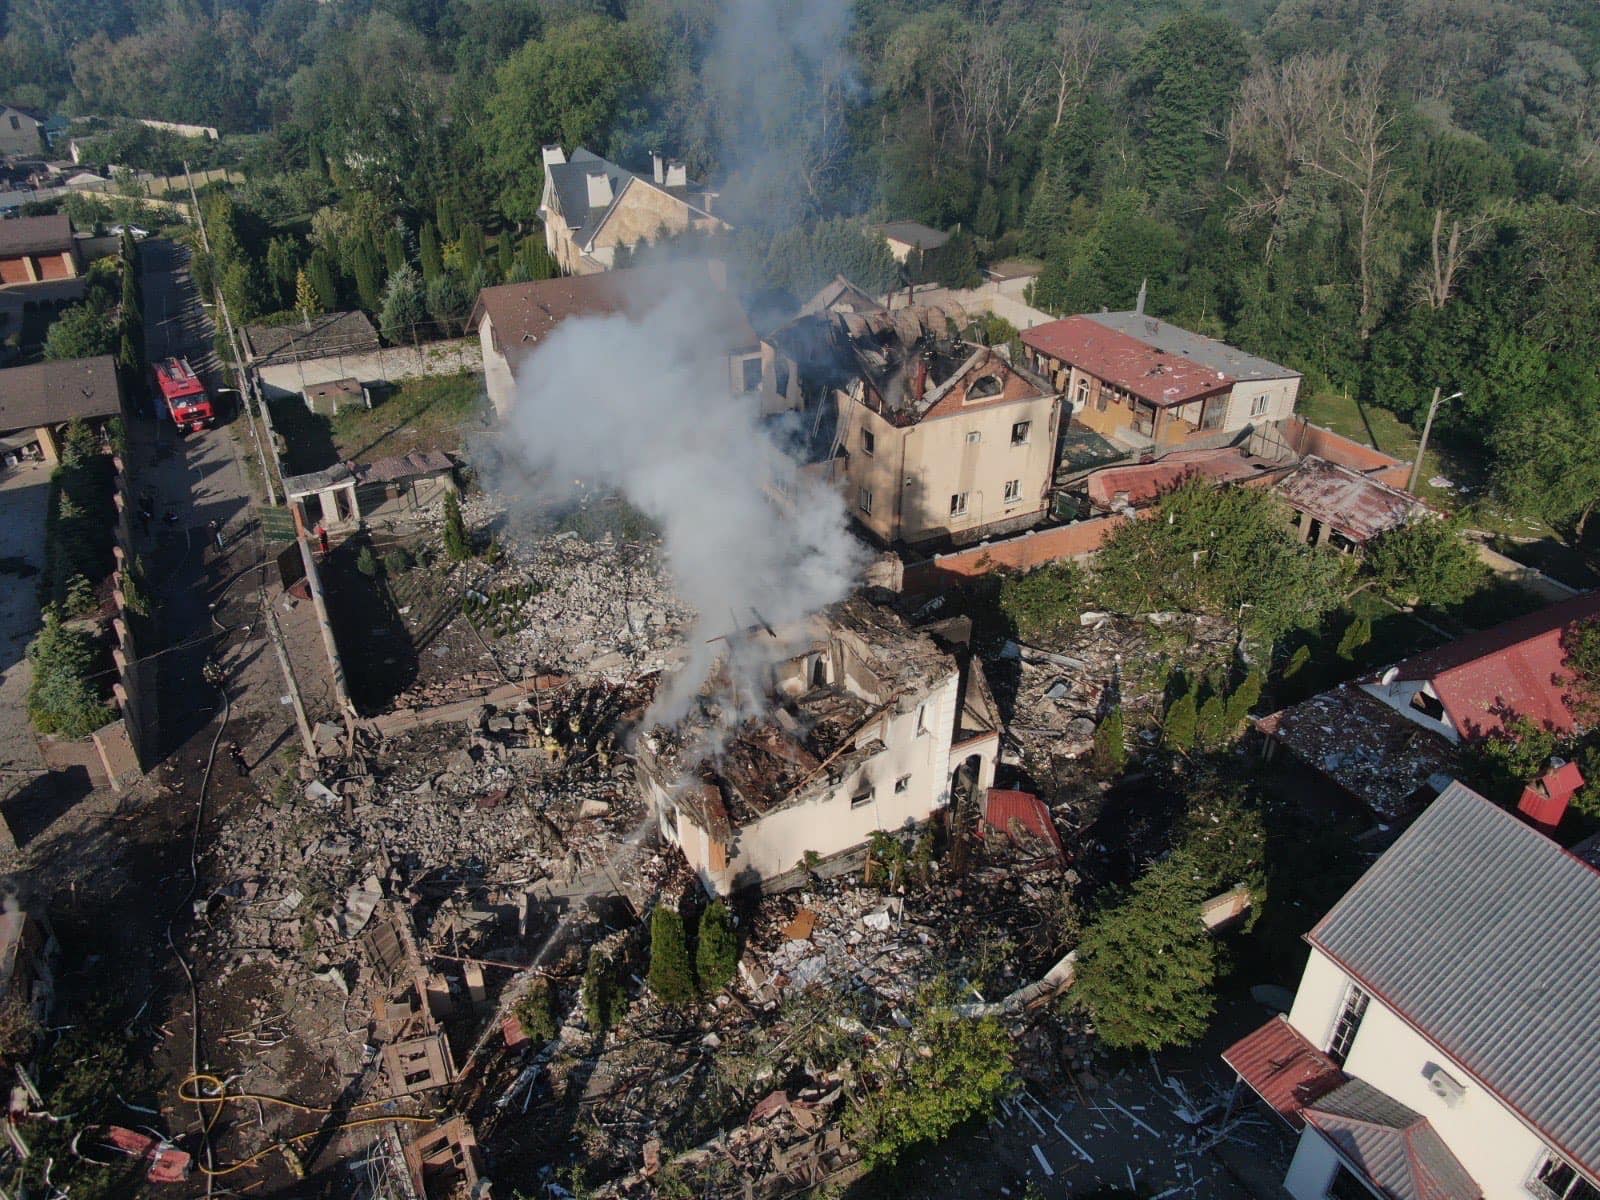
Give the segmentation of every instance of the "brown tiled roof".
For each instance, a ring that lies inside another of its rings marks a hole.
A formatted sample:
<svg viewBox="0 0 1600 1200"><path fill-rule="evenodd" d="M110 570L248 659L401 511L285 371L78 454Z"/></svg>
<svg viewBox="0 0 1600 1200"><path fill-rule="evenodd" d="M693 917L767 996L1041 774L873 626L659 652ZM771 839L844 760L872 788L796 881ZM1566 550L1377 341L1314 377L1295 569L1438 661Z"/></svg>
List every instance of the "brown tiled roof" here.
<svg viewBox="0 0 1600 1200"><path fill-rule="evenodd" d="M1044 355L1079 368L1157 406L1170 407L1229 391L1234 383L1233 377L1180 355L1165 352L1081 315L1030 328L1021 334L1022 342Z"/></svg>
<svg viewBox="0 0 1600 1200"><path fill-rule="evenodd" d="M94 358L52 361L0 370L0 432L61 424L73 419L90 419L116 416L121 414L121 396L114 358L108 354Z"/></svg>
<svg viewBox="0 0 1600 1200"><path fill-rule="evenodd" d="M364 312L355 311L319 314L310 318L309 322L296 321L282 326L247 325L244 330L247 349L252 361L259 366L290 363L317 358L370 352L380 347L377 332Z"/></svg>
<svg viewBox="0 0 1600 1200"><path fill-rule="evenodd" d="M1344 1083L1345 1077L1339 1067L1280 1015L1229 1047L1221 1056L1224 1062L1284 1120L1297 1130L1304 1125L1302 1109Z"/></svg>
<svg viewBox="0 0 1600 1200"><path fill-rule="evenodd" d="M722 349L729 353L756 349L760 341L735 296L714 282L709 268L690 264L628 268L595 274L485 288L478 297L468 321L468 329L478 330L485 316L490 320L497 344L513 368L542 343L561 322L570 317L641 311L668 293L681 292L699 297L725 333Z"/></svg>
<svg viewBox="0 0 1600 1200"><path fill-rule="evenodd" d="M0 256L8 257L26 254L57 253L70 249L73 243L72 227L69 219L64 213L44 216L22 217L0 221Z"/></svg>

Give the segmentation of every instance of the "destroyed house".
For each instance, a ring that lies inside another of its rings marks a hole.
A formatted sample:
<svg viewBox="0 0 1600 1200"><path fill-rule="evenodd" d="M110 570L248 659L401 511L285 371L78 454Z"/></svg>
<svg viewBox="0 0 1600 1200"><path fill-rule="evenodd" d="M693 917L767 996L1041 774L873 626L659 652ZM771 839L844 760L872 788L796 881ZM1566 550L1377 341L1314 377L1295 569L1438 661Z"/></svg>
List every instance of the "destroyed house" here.
<svg viewBox="0 0 1600 1200"><path fill-rule="evenodd" d="M718 193L689 179L684 163L653 154L651 174L638 174L579 147L568 159L560 145L542 147L545 181L539 211L551 255L568 275L588 275L608 271L616 265L616 252L676 235L724 230L728 224L713 212Z"/></svg>
<svg viewBox="0 0 1600 1200"><path fill-rule="evenodd" d="M1600 953L1600 872L1473 791L1454 782L1308 934L1311 952L1287 1018L1276 1017L1223 1053L1224 1061L1299 1137L1283 1186L1294 1200L1351 1200L1368 1194L1386 1200L1592 1200L1600 1196L1600 979L1588 967Z"/></svg>
<svg viewBox="0 0 1600 1200"><path fill-rule="evenodd" d="M969 542L991 534L1026 528L1046 515L1055 457L1058 396L1034 373L1011 363L999 350L962 339L958 333L965 314L936 307L910 307L888 312L833 312L800 319L770 339L777 351L773 375L781 384L792 379L801 391L790 400L831 409L834 433L826 461L857 522L884 543ZM806 377L823 380L822 388L806 388Z"/></svg>
<svg viewBox="0 0 1600 1200"><path fill-rule="evenodd" d="M954 788L987 788L992 782L999 741L1000 719L980 666L961 643L966 629L915 630L891 611L857 597L837 605L799 629L785 631L781 660L771 671L768 711L717 739L714 712L673 731L658 729L642 737L637 761L641 785L666 840L680 847L708 891L720 894L751 886L771 885L813 857L822 863L858 849L876 832L898 832L923 824L949 803Z"/></svg>

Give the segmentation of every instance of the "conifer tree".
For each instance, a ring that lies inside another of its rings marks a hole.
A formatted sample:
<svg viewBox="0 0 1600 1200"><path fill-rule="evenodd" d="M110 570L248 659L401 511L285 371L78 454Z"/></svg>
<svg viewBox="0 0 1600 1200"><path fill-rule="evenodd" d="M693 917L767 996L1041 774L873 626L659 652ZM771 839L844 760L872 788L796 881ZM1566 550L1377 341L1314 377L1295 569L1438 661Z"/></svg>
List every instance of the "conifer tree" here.
<svg viewBox="0 0 1600 1200"><path fill-rule="evenodd" d="M440 275L443 269L443 262L437 233L432 222L424 222L419 233L419 257L425 280L430 283Z"/></svg>
<svg viewBox="0 0 1600 1200"><path fill-rule="evenodd" d="M694 982L689 961L683 921L678 912L666 904L658 904L653 913L651 925L651 953L647 982L652 991L668 1007L681 1007L691 1002L695 994Z"/></svg>
<svg viewBox="0 0 1600 1200"><path fill-rule="evenodd" d="M1164 743L1168 748L1184 753L1193 749L1196 737L1197 709L1195 693L1191 690L1174 700L1165 714L1163 737Z"/></svg>
<svg viewBox="0 0 1600 1200"><path fill-rule="evenodd" d="M713 995L722 990L733 980L737 967L738 941L727 906L719 899L708 906L700 921L696 954L697 973L701 987L706 994Z"/></svg>
<svg viewBox="0 0 1600 1200"><path fill-rule="evenodd" d="M1214 693L1205 700L1198 710L1196 724L1196 741L1204 749L1211 750L1219 748L1226 741L1227 729L1227 716L1225 703L1221 696Z"/></svg>

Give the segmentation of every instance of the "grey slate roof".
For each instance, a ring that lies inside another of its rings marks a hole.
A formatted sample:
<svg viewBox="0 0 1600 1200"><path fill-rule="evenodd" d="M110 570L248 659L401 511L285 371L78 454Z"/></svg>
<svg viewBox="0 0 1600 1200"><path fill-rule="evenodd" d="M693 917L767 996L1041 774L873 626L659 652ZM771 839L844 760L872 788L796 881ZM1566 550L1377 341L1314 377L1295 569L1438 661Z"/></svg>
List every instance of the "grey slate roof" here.
<svg viewBox="0 0 1600 1200"><path fill-rule="evenodd" d="M1130 311L1123 312L1083 314L1099 325L1124 334L1164 352L1187 357L1202 365L1224 373L1238 380L1263 380L1300 378L1299 372L1245 352L1220 341L1189 331L1145 314Z"/></svg>
<svg viewBox="0 0 1600 1200"><path fill-rule="evenodd" d="M72 249L73 235L69 218L63 214L52 215L13 218L0 223L0 256L46 253L59 253Z"/></svg>
<svg viewBox="0 0 1600 1200"><path fill-rule="evenodd" d="M1310 941L1541 1134L1548 1144L1591 1177L1600 1177L1600 971L1600 874L1540 833L1457 782L1452 784L1307 935Z"/></svg>
<svg viewBox="0 0 1600 1200"><path fill-rule="evenodd" d="M57 425L73 419L94 419L121 415L121 395L114 357L108 355L83 359L50 361L0 370L0 432Z"/></svg>
<svg viewBox="0 0 1600 1200"><path fill-rule="evenodd" d="M1424 1117L1358 1078L1350 1080L1303 1110L1304 1119L1326 1137L1350 1163L1363 1171L1374 1186L1394 1200L1478 1200L1482 1191Z"/></svg>
<svg viewBox="0 0 1600 1200"><path fill-rule="evenodd" d="M379 349L378 334L365 314L359 311L324 313L311 316L309 322L298 321L282 326L248 325L243 330L248 355L256 366L266 366L304 361L316 358L367 353Z"/></svg>
<svg viewBox="0 0 1600 1200"><path fill-rule="evenodd" d="M684 187L668 187L656 183L648 176L631 171L580 147L575 150L565 164L554 164L546 168L564 221L573 229L574 239L579 246L585 246L615 205L625 185L634 179L647 186L655 188L695 208L703 206L705 185L691 181ZM612 203L592 209L588 203L587 175L602 170L611 181Z"/></svg>

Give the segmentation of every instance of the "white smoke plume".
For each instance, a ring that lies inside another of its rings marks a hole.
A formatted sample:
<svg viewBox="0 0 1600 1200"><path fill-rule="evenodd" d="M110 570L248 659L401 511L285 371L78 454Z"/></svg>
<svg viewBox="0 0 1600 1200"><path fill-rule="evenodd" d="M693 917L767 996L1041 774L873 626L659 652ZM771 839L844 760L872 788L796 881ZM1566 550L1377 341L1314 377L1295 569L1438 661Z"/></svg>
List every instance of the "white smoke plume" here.
<svg viewBox="0 0 1600 1200"><path fill-rule="evenodd" d="M685 288L638 312L566 319L522 365L508 432L511 451L544 476L553 500L575 485L616 489L660 527L667 566L679 595L698 615L685 664L658 694L649 721L670 725L682 718L721 660L737 694L724 698L745 711L760 698L761 645L769 662L782 651L772 637L739 640L729 636L764 622L777 630L848 595L864 562L865 548L846 531L844 504L835 489L796 473L795 464L768 434L754 397L732 394L726 358L718 354L728 339L701 294ZM793 504L776 502L771 490L786 486ZM705 277L701 266L685 265L684 275Z"/></svg>

